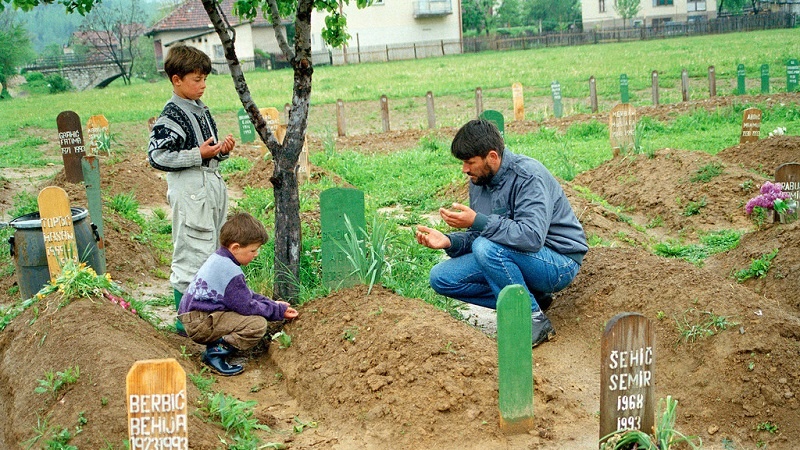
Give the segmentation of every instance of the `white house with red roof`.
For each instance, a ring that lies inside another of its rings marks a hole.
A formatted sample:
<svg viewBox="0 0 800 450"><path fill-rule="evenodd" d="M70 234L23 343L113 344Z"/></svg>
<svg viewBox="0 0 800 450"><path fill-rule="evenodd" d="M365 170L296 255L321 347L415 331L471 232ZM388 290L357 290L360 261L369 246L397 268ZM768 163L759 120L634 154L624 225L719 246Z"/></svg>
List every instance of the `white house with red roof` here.
<svg viewBox="0 0 800 450"><path fill-rule="evenodd" d="M346 47L353 49L420 44L428 42L461 42L461 12L459 0L375 0L372 6L364 9L357 9L354 4L342 6L348 21L348 33L352 36ZM199 48L210 56L215 72L228 72L221 42L213 28L200 0L186 0L171 13L156 23L147 34L153 37L157 62L162 68L164 57L169 46L179 42ZM236 32L236 51L244 70L253 69L256 49L282 58L271 24L262 16L252 21L242 21L232 13L234 0L222 0L222 8ZM315 64L337 62L332 55L332 50L323 42L321 33L324 23L324 14L315 11L312 16L312 50ZM287 22L288 32L291 38L293 23Z"/></svg>

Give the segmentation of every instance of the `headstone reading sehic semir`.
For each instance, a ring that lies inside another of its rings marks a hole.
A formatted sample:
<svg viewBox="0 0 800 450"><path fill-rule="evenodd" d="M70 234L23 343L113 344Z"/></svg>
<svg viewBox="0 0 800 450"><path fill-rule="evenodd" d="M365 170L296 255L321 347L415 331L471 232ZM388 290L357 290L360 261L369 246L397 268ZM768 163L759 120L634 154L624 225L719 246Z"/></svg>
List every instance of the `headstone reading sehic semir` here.
<svg viewBox="0 0 800 450"><path fill-rule="evenodd" d="M108 154L110 150L108 146L110 140L109 121L102 115L93 115L88 120L86 126L86 132L89 148L86 154L91 155L97 155L99 151L101 151Z"/></svg>
<svg viewBox="0 0 800 450"><path fill-rule="evenodd" d="M345 218L346 216L357 235L351 237L359 240L363 246L363 236L360 231L366 229L364 210L364 195L362 191L350 188L332 188L324 191L320 194L320 209L321 235L322 283L330 288L335 289L355 285L359 280L353 273L354 268L343 248L348 248L346 237L348 233Z"/></svg>
<svg viewBox="0 0 800 450"><path fill-rule="evenodd" d="M757 108L746 108L743 113L743 119L740 140L740 144L743 143L758 141L760 136L760 128L762 116L762 111Z"/></svg>
<svg viewBox="0 0 800 450"><path fill-rule="evenodd" d="M51 278L55 278L61 272L61 268L67 260L77 261L79 257L69 200L65 190L56 186L51 186L42 190L38 196L38 204L48 266Z"/></svg>
<svg viewBox="0 0 800 450"><path fill-rule="evenodd" d="M188 450L188 403L185 371L175 359L168 359L136 361L128 372L126 379L126 398L129 440L131 450L161 449Z"/></svg>
<svg viewBox="0 0 800 450"><path fill-rule="evenodd" d="M237 113L237 118L239 126L241 142L244 143L251 143L255 141L255 129L251 121L249 116L245 110L242 107Z"/></svg>
<svg viewBox="0 0 800 450"><path fill-rule="evenodd" d="M611 146L615 155L621 151L633 148L635 141L635 132L637 119L635 107L628 103L613 106L609 116L609 130Z"/></svg>
<svg viewBox="0 0 800 450"><path fill-rule="evenodd" d="M79 116L74 111L63 111L57 117L57 126L60 145L64 165L66 180L72 183L78 183L83 181L81 163L80 159L84 156L85 148L81 124Z"/></svg>
<svg viewBox="0 0 800 450"><path fill-rule="evenodd" d="M601 341L600 432L601 439L618 430L640 430L649 434L654 424L655 356L655 329L646 317L637 313L623 313L614 317L608 322Z"/></svg>

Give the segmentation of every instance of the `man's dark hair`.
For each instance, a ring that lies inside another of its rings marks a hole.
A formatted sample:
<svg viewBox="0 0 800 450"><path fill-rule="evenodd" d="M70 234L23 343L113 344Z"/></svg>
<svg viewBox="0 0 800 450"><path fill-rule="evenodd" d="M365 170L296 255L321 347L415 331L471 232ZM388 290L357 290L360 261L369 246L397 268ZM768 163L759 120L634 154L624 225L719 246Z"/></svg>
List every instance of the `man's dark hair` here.
<svg viewBox="0 0 800 450"><path fill-rule="evenodd" d="M473 119L460 128L453 139L451 146L451 152L453 156L460 160L464 161L477 156L485 158L491 150L495 150L502 159L504 147L504 141L497 127L493 122L483 119Z"/></svg>
<svg viewBox="0 0 800 450"><path fill-rule="evenodd" d="M211 72L211 62L209 57L202 51L194 47L188 46L184 44L177 44L169 48L167 56L164 62L164 70L171 80L173 75L177 75L181 78L188 74L198 72L207 75Z"/></svg>
<svg viewBox="0 0 800 450"><path fill-rule="evenodd" d="M222 227L220 233L220 244L225 247L230 247L232 244L237 243L245 247L255 243L263 245L268 239L268 235L262 223L251 215L245 212L233 214Z"/></svg>

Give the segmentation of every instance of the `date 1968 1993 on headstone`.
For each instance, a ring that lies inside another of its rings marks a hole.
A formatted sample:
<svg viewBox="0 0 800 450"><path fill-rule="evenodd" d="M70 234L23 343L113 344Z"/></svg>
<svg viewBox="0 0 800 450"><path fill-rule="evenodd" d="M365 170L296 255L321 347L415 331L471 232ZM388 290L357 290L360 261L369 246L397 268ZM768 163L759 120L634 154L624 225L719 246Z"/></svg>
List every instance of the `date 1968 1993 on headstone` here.
<svg viewBox="0 0 800 450"><path fill-rule="evenodd" d="M601 368L600 435L601 439L618 430L640 430L649 433L654 425L655 349L655 331L650 322L645 316L637 313L622 313L611 319L607 324L601 343Z"/></svg>

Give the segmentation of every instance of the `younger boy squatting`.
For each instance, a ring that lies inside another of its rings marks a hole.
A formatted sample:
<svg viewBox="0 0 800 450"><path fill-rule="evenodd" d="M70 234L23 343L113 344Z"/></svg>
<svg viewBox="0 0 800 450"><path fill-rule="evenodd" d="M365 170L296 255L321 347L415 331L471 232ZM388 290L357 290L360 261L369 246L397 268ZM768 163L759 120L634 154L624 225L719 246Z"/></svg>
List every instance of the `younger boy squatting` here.
<svg viewBox="0 0 800 450"><path fill-rule="evenodd" d="M267 322L298 318L298 312L285 301L274 301L249 289L241 267L248 264L258 255L260 247L267 241L268 235L260 221L245 212L234 215L223 225L219 236L221 247L208 258L192 280L181 300L178 312L187 334L193 341L208 346L202 355L202 361L219 374L227 376L240 374L243 370L243 366L229 364L225 359L237 350L246 350L255 346L267 334Z"/></svg>

